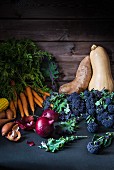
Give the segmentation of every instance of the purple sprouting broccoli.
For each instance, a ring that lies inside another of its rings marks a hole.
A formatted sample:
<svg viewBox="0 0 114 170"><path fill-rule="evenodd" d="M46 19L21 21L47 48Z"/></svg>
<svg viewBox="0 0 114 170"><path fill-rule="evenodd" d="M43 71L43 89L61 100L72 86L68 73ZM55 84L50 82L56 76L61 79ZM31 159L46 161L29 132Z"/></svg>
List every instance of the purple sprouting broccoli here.
<svg viewBox="0 0 114 170"><path fill-rule="evenodd" d="M87 130L92 133L96 132L98 129L98 125L94 116L89 115L86 119L87 126Z"/></svg>
<svg viewBox="0 0 114 170"><path fill-rule="evenodd" d="M87 130L92 133L96 132L98 129L98 124L94 122L91 122L87 124Z"/></svg>
<svg viewBox="0 0 114 170"><path fill-rule="evenodd" d="M109 113L105 111L106 112L101 113L103 114L98 114L97 116L97 120L100 122L105 119L106 119L109 114Z"/></svg>
<svg viewBox="0 0 114 170"><path fill-rule="evenodd" d="M107 97L105 101L106 106L107 105L109 105L113 102L112 101L110 97Z"/></svg>
<svg viewBox="0 0 114 170"><path fill-rule="evenodd" d="M108 112L112 114L114 114L114 105L108 105Z"/></svg>
<svg viewBox="0 0 114 170"><path fill-rule="evenodd" d="M101 121L102 125L106 127L107 128L109 128L113 126L114 122L114 116L112 115L108 115L106 118Z"/></svg>
<svg viewBox="0 0 114 170"><path fill-rule="evenodd" d="M97 154L99 151L101 147L99 144L100 143L97 143L89 142L87 146L87 150L91 153L93 154Z"/></svg>
<svg viewBox="0 0 114 170"><path fill-rule="evenodd" d="M95 154L101 153L99 152L104 150L103 149L111 145L112 141L112 140L114 137L114 132L107 132L103 135L94 134L93 138L92 139L87 145L87 149L90 153Z"/></svg>

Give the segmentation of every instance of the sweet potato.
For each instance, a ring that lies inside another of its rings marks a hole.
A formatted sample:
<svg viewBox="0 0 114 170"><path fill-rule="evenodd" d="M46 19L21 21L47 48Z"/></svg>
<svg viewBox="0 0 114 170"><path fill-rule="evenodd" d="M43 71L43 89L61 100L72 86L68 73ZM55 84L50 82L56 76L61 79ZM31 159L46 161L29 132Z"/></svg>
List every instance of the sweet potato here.
<svg viewBox="0 0 114 170"><path fill-rule="evenodd" d="M14 119L10 119L4 118L5 119L0 119L0 127L1 129L3 125L13 120Z"/></svg>
<svg viewBox="0 0 114 170"><path fill-rule="evenodd" d="M6 110L6 116L8 119L12 119L14 115L13 111L9 108L9 109Z"/></svg>
<svg viewBox="0 0 114 170"><path fill-rule="evenodd" d="M86 56L80 63L76 73L76 76L74 80L61 86L60 85L59 92L59 93L63 93L70 94L74 92L75 92L79 93L83 91L88 87L90 80L92 76L92 70L90 61L90 57L88 56Z"/></svg>
<svg viewBox="0 0 114 170"><path fill-rule="evenodd" d="M7 112L3 111L1 112L0 113L0 119L2 119L6 118L6 113Z"/></svg>

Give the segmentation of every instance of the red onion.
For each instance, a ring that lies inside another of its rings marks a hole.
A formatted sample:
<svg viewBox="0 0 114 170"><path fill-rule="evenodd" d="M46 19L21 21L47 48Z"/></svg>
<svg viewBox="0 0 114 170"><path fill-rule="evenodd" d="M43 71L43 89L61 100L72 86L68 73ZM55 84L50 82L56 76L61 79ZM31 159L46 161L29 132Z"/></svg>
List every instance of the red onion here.
<svg viewBox="0 0 114 170"><path fill-rule="evenodd" d="M49 109L47 109L43 111L42 116L43 117L47 117L49 119L53 119L51 120L57 121L59 116L59 114L53 110Z"/></svg>
<svg viewBox="0 0 114 170"><path fill-rule="evenodd" d="M24 130L31 130L35 129L35 121L33 116L26 116L21 119L16 121L17 124L18 122L19 127Z"/></svg>
<svg viewBox="0 0 114 170"><path fill-rule="evenodd" d="M51 120L45 117L39 117L36 122L35 130L38 135L42 137L47 137L51 135L52 132L53 134L54 128L53 124L54 120Z"/></svg>

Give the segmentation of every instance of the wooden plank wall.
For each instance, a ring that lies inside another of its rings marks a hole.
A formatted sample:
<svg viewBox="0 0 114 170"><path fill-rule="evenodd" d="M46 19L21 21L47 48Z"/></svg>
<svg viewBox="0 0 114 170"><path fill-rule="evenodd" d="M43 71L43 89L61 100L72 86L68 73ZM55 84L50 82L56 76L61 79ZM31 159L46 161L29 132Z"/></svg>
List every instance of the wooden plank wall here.
<svg viewBox="0 0 114 170"><path fill-rule="evenodd" d="M29 38L36 42L41 48L48 51L54 55L59 64L60 68L61 75L59 79L60 84L63 84L64 82L68 82L74 79L76 71L80 62L84 57L90 53L90 49L93 44L100 45L104 47L107 51L110 57L112 73L114 78L114 9L113 0L97 0L93 1L83 0L71 0L68 2L60 0L9 0L0 1L0 42L13 37L17 39L25 38Z"/></svg>

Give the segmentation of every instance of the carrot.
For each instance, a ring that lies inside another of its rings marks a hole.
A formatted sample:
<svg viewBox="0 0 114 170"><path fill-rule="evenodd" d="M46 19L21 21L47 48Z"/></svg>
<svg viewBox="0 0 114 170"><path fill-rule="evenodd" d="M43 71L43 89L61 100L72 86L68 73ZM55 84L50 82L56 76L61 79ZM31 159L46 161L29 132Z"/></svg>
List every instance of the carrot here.
<svg viewBox="0 0 114 170"><path fill-rule="evenodd" d="M15 93L14 103L16 110L17 108L17 92L15 90L14 95Z"/></svg>
<svg viewBox="0 0 114 170"><path fill-rule="evenodd" d="M16 109L14 104L14 100L11 100L10 103L9 107L11 107L9 108L13 111L14 115L14 118L16 118Z"/></svg>
<svg viewBox="0 0 114 170"><path fill-rule="evenodd" d="M50 93L43 91L40 89L38 89L39 92L44 95L49 96L50 96Z"/></svg>
<svg viewBox="0 0 114 170"><path fill-rule="evenodd" d="M43 98L45 101L47 96L45 94L44 96L43 94Z"/></svg>
<svg viewBox="0 0 114 170"><path fill-rule="evenodd" d="M39 107L43 108L42 104L38 99L34 97L34 101Z"/></svg>
<svg viewBox="0 0 114 170"><path fill-rule="evenodd" d="M53 104L50 104L50 107L53 108Z"/></svg>
<svg viewBox="0 0 114 170"><path fill-rule="evenodd" d="M34 113L35 109L34 107L34 103L32 91L30 86L28 86L26 87L26 91L28 98L28 102L29 100L30 107L33 113Z"/></svg>
<svg viewBox="0 0 114 170"><path fill-rule="evenodd" d="M28 105L26 97L24 93L22 91L20 94L20 98L22 103L23 109L26 116L29 116L28 107Z"/></svg>
<svg viewBox="0 0 114 170"><path fill-rule="evenodd" d="M23 116L24 118L24 112L22 103L19 97L17 101L18 107L22 118Z"/></svg>
<svg viewBox="0 0 114 170"><path fill-rule="evenodd" d="M39 96L36 91L32 90L32 92L35 98L40 101L41 105L43 102L43 101L42 97Z"/></svg>

